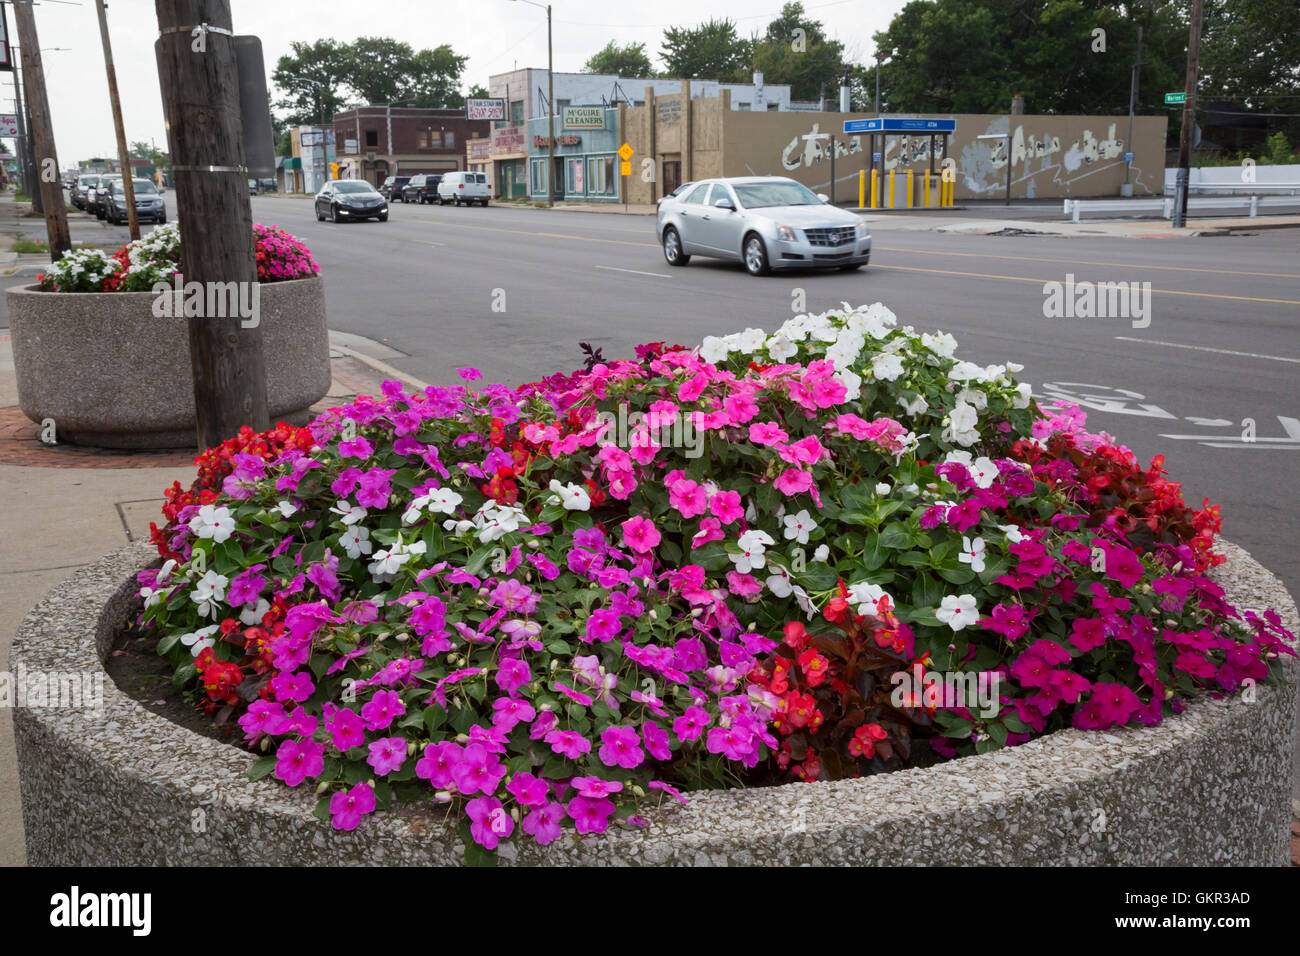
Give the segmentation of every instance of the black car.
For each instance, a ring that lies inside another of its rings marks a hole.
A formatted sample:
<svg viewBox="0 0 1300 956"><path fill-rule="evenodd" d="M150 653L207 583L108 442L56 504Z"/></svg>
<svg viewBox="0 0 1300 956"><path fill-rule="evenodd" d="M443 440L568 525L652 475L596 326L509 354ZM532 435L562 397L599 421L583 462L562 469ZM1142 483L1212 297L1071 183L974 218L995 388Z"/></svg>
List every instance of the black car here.
<svg viewBox="0 0 1300 956"><path fill-rule="evenodd" d="M442 179L442 175L426 174L420 174L412 177L401 189L401 197L403 202L431 203L437 201L437 189Z"/></svg>
<svg viewBox="0 0 1300 956"><path fill-rule="evenodd" d="M107 196L113 182L122 180L121 174L102 174L87 193L86 206L86 211L94 214L97 218L102 220L106 218L107 204Z"/></svg>
<svg viewBox="0 0 1300 956"><path fill-rule="evenodd" d="M167 219L165 204L161 195L152 181L148 179L134 178L133 185L138 220L165 223ZM112 183L107 194L105 217L109 223L118 224L128 222L128 212L123 181L119 179Z"/></svg>
<svg viewBox="0 0 1300 956"><path fill-rule="evenodd" d="M409 182L412 177L406 176L388 176L378 188L379 193L390 201L405 201L402 195L403 187Z"/></svg>
<svg viewBox="0 0 1300 956"><path fill-rule="evenodd" d="M87 174L79 176L74 182L69 191L70 201L73 206L78 209L84 209L86 205L86 191L98 181L98 174Z"/></svg>
<svg viewBox="0 0 1300 956"><path fill-rule="evenodd" d="M388 201L372 186L364 180L330 180L317 194L315 200L315 211L318 220L327 220L334 222L374 218L381 222L388 221Z"/></svg>

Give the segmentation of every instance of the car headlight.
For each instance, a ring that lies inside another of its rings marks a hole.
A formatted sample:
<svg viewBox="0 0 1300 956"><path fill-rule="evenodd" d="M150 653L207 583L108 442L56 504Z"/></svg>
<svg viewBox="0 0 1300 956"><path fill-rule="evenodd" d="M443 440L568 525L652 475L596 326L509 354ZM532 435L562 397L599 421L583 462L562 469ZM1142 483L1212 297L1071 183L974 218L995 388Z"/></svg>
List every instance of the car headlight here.
<svg viewBox="0 0 1300 956"><path fill-rule="evenodd" d="M782 225L777 227L776 231L778 236L781 240L793 242L798 240L796 232L792 227Z"/></svg>
<svg viewBox="0 0 1300 956"><path fill-rule="evenodd" d="M865 222L859 222L856 226L856 235L858 239L865 239L870 238L869 225Z"/></svg>

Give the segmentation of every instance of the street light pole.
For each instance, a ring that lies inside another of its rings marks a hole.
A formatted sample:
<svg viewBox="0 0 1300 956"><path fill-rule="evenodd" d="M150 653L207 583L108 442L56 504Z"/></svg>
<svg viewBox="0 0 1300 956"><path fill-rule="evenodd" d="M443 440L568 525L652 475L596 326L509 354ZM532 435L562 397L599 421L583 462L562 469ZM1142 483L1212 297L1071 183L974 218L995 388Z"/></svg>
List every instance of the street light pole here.
<svg viewBox="0 0 1300 956"><path fill-rule="evenodd" d="M1132 67L1131 76L1128 133L1126 141L1126 151L1133 154L1133 128L1136 98L1141 66L1141 53L1143 30L1142 26L1137 27L1137 54L1136 59ZM1121 195L1128 198L1132 195L1132 186L1130 182L1131 162L1126 162L1125 171L1125 180L1122 188Z"/></svg>
<svg viewBox="0 0 1300 956"><path fill-rule="evenodd" d="M1203 0L1194 0L1191 19L1185 83L1185 96L1182 127L1180 132L1179 167L1177 174L1173 226L1181 229L1185 224L1188 194L1191 141L1195 122L1195 97L1197 84L1199 48L1203 11Z"/></svg>

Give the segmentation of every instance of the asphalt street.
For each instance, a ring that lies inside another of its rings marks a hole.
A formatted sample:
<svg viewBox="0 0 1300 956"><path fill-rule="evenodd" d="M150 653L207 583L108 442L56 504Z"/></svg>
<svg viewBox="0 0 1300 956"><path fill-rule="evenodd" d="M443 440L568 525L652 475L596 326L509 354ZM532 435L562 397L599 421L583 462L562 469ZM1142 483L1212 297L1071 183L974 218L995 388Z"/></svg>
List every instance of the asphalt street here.
<svg viewBox="0 0 1300 956"><path fill-rule="evenodd" d="M516 384L582 364L578 342L590 342L610 358L632 354L633 345L656 340L694 344L704 336L757 326L772 330L794 312L881 301L918 329L943 329L958 337L961 356L980 363L1016 361L1039 396L1069 398L1089 407L1090 425L1112 433L1144 459L1160 452L1191 503L1207 498L1224 506L1224 535L1244 546L1300 595L1300 555L1295 546L1300 456L1300 229L1189 239L994 237L903 230L892 220L873 221L873 264L859 273L795 273L755 279L736 264L699 259L682 269L668 267L656 243L653 217L555 211L512 206L462 208L392 204L388 223L318 223L309 199L253 197L255 220L282 226L305 240L322 266L331 327L382 342L403 354L389 363L428 383L454 381L457 366L476 365L488 379ZM1150 326L1135 329L1127 318L1046 318L1044 283L1068 280L1151 283ZM78 225L76 238L125 237L126 229L90 222Z"/></svg>

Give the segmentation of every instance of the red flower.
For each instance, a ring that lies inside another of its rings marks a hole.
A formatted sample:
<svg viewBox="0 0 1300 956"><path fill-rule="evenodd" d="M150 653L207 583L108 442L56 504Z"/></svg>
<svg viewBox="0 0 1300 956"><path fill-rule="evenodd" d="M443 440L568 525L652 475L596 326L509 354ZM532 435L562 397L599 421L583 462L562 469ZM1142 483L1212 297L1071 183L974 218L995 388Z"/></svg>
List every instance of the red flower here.
<svg viewBox="0 0 1300 956"><path fill-rule="evenodd" d="M830 666L827 658L823 656L814 649L810 648L801 653L797 659L799 665L808 684L815 687L821 684L826 678Z"/></svg>

